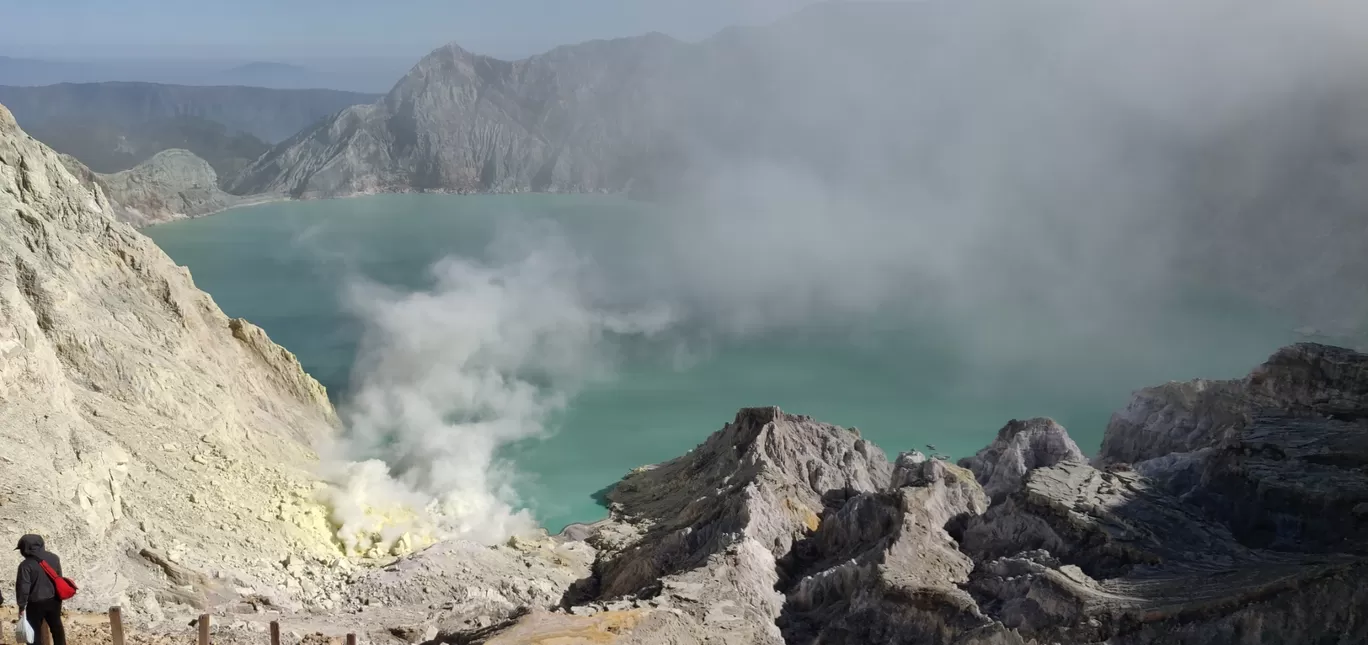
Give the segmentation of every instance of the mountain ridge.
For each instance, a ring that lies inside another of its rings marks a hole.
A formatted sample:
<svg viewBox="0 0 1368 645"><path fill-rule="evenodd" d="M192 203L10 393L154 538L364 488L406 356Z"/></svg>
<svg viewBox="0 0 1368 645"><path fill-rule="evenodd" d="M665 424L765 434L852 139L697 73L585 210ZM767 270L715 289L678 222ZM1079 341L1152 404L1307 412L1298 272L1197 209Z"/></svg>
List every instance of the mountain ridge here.
<svg viewBox="0 0 1368 645"><path fill-rule="evenodd" d="M196 86L141 82L110 81L95 83L65 83L33 87L0 86L0 102L8 106L15 119L24 127L46 121L95 119L124 126L180 116L195 116L219 123L233 131L246 132L270 143L288 138L315 121L333 114L346 106L375 99L379 95L324 89L289 90L239 86Z"/></svg>

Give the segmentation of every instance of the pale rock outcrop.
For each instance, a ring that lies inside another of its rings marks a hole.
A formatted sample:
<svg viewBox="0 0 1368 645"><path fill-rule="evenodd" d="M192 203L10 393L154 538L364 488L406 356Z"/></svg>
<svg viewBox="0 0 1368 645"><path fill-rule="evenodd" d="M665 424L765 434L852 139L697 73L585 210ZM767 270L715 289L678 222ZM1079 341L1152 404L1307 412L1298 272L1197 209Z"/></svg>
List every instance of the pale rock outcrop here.
<svg viewBox="0 0 1368 645"><path fill-rule="evenodd" d="M111 174L103 174L92 171L71 155L59 155L67 169L89 189L95 190L96 185L109 199L115 218L137 227L212 214L235 207L270 201L276 197L269 195L245 197L228 194L219 188L217 173L207 161L186 150L167 149L131 169Z"/></svg>
<svg viewBox="0 0 1368 645"><path fill-rule="evenodd" d="M459 630L479 629L504 621L526 609L547 610L558 606L573 583L589 576L595 550L582 542L561 542L547 538L514 540L493 548L465 541L445 541L405 557L386 567L365 572L346 591L347 603L355 608L376 604L400 608L414 607L440 610L432 625L442 629Z"/></svg>
<svg viewBox="0 0 1368 645"><path fill-rule="evenodd" d="M72 608L124 605L130 612L152 615L176 606L207 605L251 591L286 604L311 598L301 589L288 589L289 576L278 563L311 552L324 559L335 551L324 510L314 500L311 441L329 434L336 420L323 388L301 371L298 361L248 322L229 319L191 279L149 240L114 218L104 190L83 185L53 152L21 131L7 111L0 107L0 440L5 447L0 475L0 534L42 533L83 587Z"/></svg>
<svg viewBox="0 0 1368 645"><path fill-rule="evenodd" d="M739 411L735 420L685 456L660 465L642 468L625 477L609 494L612 512L589 539L599 550L593 578L571 598L610 610L645 608L646 614L626 642L641 643L672 642L783 643L777 624L785 599L774 587L779 583L775 562L818 527L829 504L884 488L892 473L885 455L855 432L767 407Z"/></svg>
<svg viewBox="0 0 1368 645"><path fill-rule="evenodd" d="M972 471L976 479L982 483L986 493L995 500L1019 487L1023 478L1035 468L1052 466L1065 461L1085 462L1086 458L1062 426L1050 419L1037 418L1025 421L1012 420L1000 430L995 440L973 456L960 460L959 465Z"/></svg>
<svg viewBox="0 0 1368 645"><path fill-rule="evenodd" d="M228 194L219 188L217 174L210 164L187 150L169 149L158 153L146 161L131 169L112 174L100 175L107 193L115 203L121 220L140 226L158 222L206 215L221 211L243 202L243 198Z"/></svg>
<svg viewBox="0 0 1368 645"><path fill-rule="evenodd" d="M939 460L923 461L903 474L901 487L888 492L858 495L824 517L820 527L811 538L797 545L782 567L790 571L784 613L780 620L787 643L955 643L961 634L991 627L993 620L979 612L974 600L959 587L967 582L975 563L962 553L945 527L983 512L989 501L969 471Z"/></svg>
<svg viewBox="0 0 1368 645"><path fill-rule="evenodd" d="M638 532L638 536L616 553L607 554L597 567L603 596L614 597L637 592L655 584L659 578L700 566L708 559L748 541L777 556L788 552L794 540L817 527L829 496L881 490L892 473L883 452L850 430L783 413L775 407L741 410L734 421L695 450L678 459L631 473L609 493L614 518Z"/></svg>

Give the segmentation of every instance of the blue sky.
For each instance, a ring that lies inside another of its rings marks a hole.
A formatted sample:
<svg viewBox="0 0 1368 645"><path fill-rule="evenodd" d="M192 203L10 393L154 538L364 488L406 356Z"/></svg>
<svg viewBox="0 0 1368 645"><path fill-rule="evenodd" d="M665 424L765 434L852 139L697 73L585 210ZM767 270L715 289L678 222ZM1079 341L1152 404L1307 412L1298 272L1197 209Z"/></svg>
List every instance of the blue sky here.
<svg viewBox="0 0 1368 645"><path fill-rule="evenodd" d="M129 57L164 57L282 59L318 57L417 57L444 43L454 41L474 51L505 57L528 55L557 45L592 39L661 31L686 39L699 39L729 24L764 21L794 9L812 0L0 0L0 55L52 58Z"/></svg>

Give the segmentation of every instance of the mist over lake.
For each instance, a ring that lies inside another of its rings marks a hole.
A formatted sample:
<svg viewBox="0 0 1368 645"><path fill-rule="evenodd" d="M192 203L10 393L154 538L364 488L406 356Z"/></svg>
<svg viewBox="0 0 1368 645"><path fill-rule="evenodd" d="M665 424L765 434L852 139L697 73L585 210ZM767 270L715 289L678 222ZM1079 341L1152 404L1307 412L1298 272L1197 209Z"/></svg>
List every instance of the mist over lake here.
<svg viewBox="0 0 1368 645"><path fill-rule="evenodd" d="M747 241L753 259L742 263L707 254L685 267L675 251L684 212L616 197L547 195L473 196L393 195L350 199L269 204L152 228L147 231L228 313L257 322L326 386L352 428L385 438L361 442L371 454L424 484L463 491L432 450L462 453L477 436L493 455L477 485L554 531L567 523L595 520L605 513L592 496L632 468L669 459L690 449L744 407L772 405L850 427L889 451L918 449L960 458L984 446L1008 419L1051 416L1066 426L1085 451L1095 451L1109 417L1138 388L1170 380L1238 377L1293 338L1293 322L1202 286L1136 301L1131 310L1106 312L1060 309L1056 303L1004 296L998 306L961 307L913 284L858 305L833 301L833 294L851 296L866 283L857 278L827 292L722 291L711 285L754 281L767 270L797 271L765 261L785 253L758 236ZM413 392L465 434L436 434L438 443L388 452L390 446L406 444L401 429L376 430L361 400L401 400ZM387 376L386 364L403 365L402 385Z"/></svg>

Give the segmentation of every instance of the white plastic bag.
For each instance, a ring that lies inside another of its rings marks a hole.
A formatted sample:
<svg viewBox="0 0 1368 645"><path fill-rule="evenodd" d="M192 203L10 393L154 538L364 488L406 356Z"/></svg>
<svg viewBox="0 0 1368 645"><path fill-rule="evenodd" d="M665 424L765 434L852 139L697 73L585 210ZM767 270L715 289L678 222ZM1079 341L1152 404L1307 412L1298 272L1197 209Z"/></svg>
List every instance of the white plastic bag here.
<svg viewBox="0 0 1368 645"><path fill-rule="evenodd" d="M27 620L24 612L21 612L15 627L15 639L17 643L22 643L33 644L36 640L36 636L32 627Z"/></svg>

